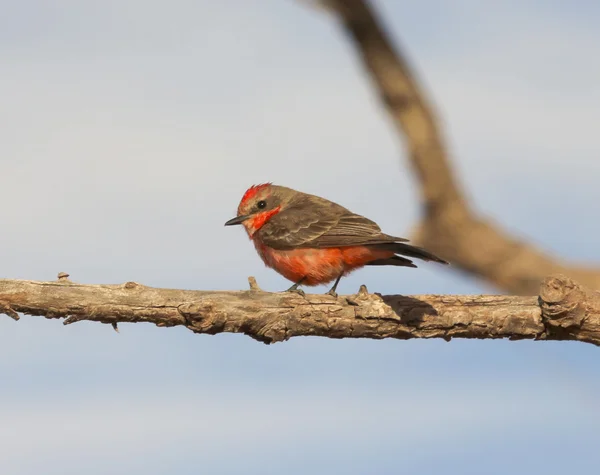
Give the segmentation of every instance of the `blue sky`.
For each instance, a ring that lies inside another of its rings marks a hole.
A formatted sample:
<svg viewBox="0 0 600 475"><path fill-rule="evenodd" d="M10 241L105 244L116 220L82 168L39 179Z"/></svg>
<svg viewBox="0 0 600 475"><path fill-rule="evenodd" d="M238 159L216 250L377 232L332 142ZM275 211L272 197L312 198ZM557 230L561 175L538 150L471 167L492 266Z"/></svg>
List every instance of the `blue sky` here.
<svg viewBox="0 0 600 475"><path fill-rule="evenodd" d="M379 222L385 232L409 236L419 217L418 195L404 159L404 151L343 34L330 16L292 0L44 2L0 0L0 90L0 159L2 167L2 277L51 280L63 270L82 283L120 283L131 280L154 286L207 289L245 289L250 274L267 290L281 290L290 284L263 266L242 230L222 227L250 183L271 181L328 197ZM600 357L596 348L578 343L483 341L338 341L305 337L269 347L239 335L198 336L182 329L161 329L148 325L122 325L118 335L107 325L84 323L64 327L58 322L25 316L18 324L6 317L0 320L0 468L3 474L233 474L373 474L512 474L583 472L594 466L600 419ZM600 172L597 126L600 120L599 6L593 2L479 2L463 0L410 2L377 1L394 38L402 43L438 110L458 173L478 209L521 236L568 260L598 263L597 178ZM352 293L363 283L382 293L476 293L496 291L468 277L431 264L417 269L362 269L341 282L340 292Z"/></svg>

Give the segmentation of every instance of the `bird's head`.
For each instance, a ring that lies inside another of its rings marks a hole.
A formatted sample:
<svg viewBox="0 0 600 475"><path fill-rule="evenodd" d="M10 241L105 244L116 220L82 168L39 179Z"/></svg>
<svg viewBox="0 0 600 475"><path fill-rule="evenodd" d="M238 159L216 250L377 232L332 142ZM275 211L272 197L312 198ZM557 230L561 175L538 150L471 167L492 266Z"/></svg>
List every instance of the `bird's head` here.
<svg viewBox="0 0 600 475"><path fill-rule="evenodd" d="M243 224L250 237L264 225L274 216L285 208L293 198L294 192L293 190L268 183L251 186L244 194L239 204L236 217L226 222L224 226L236 225Z"/></svg>

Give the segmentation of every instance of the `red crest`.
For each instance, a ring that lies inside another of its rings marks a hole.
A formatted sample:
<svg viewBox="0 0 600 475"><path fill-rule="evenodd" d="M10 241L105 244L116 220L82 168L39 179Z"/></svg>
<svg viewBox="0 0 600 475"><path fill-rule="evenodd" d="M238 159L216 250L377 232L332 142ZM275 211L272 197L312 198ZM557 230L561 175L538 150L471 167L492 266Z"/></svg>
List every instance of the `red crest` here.
<svg viewBox="0 0 600 475"><path fill-rule="evenodd" d="M240 205L242 205L252 198L261 190L271 185L272 183L268 182L270 183L265 183L261 184L253 185L245 192L240 203Z"/></svg>

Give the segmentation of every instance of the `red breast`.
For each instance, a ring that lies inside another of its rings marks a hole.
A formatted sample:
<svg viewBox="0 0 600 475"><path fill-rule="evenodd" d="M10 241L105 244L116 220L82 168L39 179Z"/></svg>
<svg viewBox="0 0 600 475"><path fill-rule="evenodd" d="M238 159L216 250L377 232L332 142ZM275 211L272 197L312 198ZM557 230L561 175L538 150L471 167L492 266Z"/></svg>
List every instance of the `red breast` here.
<svg viewBox="0 0 600 475"><path fill-rule="evenodd" d="M290 250L276 250L264 245L257 237L252 239L260 257L267 266L275 270L289 280L296 282L303 278L303 285L311 286L329 283L338 277L342 272L346 274L365 265L369 262L378 259L391 257L395 253L388 251L378 251L362 246L319 249L305 248Z"/></svg>

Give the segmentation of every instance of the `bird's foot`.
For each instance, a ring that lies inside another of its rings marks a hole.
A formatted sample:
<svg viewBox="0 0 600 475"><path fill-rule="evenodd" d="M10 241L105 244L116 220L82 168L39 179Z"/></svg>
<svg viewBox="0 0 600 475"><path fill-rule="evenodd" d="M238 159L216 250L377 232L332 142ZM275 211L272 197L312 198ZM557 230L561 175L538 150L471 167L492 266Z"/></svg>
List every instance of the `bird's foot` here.
<svg viewBox="0 0 600 475"><path fill-rule="evenodd" d="M298 288L302 281L301 281L294 284L285 291L285 292L289 292L296 293L301 296L304 297L305 297L305 292L302 290Z"/></svg>
<svg viewBox="0 0 600 475"><path fill-rule="evenodd" d="M284 292L295 293L303 297L305 297L306 296L304 291L302 289L296 288L292 288L288 289Z"/></svg>
<svg viewBox="0 0 600 475"><path fill-rule="evenodd" d="M338 298L338 295L336 291L338 285L340 281L344 274L343 272L339 274L330 290L325 295L329 295L336 299Z"/></svg>

